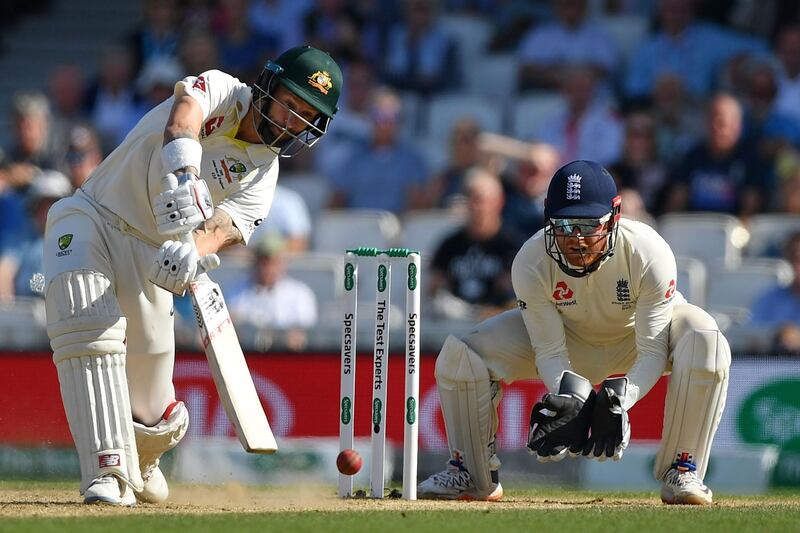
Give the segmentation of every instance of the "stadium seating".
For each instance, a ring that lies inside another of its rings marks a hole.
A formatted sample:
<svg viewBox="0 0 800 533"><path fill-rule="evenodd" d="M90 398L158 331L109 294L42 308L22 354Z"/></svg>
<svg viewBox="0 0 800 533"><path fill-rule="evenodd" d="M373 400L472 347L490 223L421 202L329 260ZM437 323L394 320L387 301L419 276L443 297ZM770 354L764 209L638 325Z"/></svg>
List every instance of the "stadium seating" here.
<svg viewBox="0 0 800 533"><path fill-rule="evenodd" d="M565 105L564 98L556 93L543 92L526 96L518 99L510 111L510 127L512 135L516 138L522 140L530 140L535 139L537 133L542 124L563 110Z"/></svg>
<svg viewBox="0 0 800 533"><path fill-rule="evenodd" d="M689 302L700 307L705 307L706 295L707 272L703 263L696 259L688 257L676 257L677 269L677 288Z"/></svg>
<svg viewBox="0 0 800 533"><path fill-rule="evenodd" d="M676 213L661 216L657 221L659 232L671 247L676 256L697 258L704 263L709 272L724 268L732 268L738 265L741 259L742 250L747 241L747 232L737 218L731 215L712 213Z"/></svg>
<svg viewBox="0 0 800 533"><path fill-rule="evenodd" d="M503 119L502 103L477 96L460 93L451 93L437 96L431 99L428 109L426 136L433 141L446 141L449 137L453 124L463 118L471 117L476 120L483 130L496 133L501 131Z"/></svg>
<svg viewBox="0 0 800 533"><path fill-rule="evenodd" d="M800 215L791 215L779 213L770 213L768 214L760 214L752 216L749 222L748 228L750 235L746 250L747 256L777 256L782 254L782 248L787 238L794 232L800 232Z"/></svg>
<svg viewBox="0 0 800 533"><path fill-rule="evenodd" d="M426 257L434 252L443 239L463 224L466 217L460 213L444 209L432 209L430 210L416 210L407 212L403 217L402 232L399 242L401 246L420 251L423 257Z"/></svg>
<svg viewBox="0 0 800 533"><path fill-rule="evenodd" d="M515 54L493 54L473 59L473 66L465 72L465 80L468 92L475 95L504 102L513 97L517 89L519 64Z"/></svg>
<svg viewBox="0 0 800 533"><path fill-rule="evenodd" d="M312 250L318 252L343 253L346 249L362 246L385 248L394 246L400 233L400 222L395 215L387 211L363 209L351 209L347 210L324 210L318 214L312 238Z"/></svg>
<svg viewBox="0 0 800 533"><path fill-rule="evenodd" d="M281 175L279 181L280 185L293 190L302 196L305 202L312 219L323 209L327 207L330 190L329 182L321 175L310 173L287 173Z"/></svg>
<svg viewBox="0 0 800 533"><path fill-rule="evenodd" d="M793 271L790 265L782 259L760 258L746 258L737 266L727 268L723 267L709 272L707 302L710 309L721 309L733 307L749 308L756 297L771 287L778 285L788 285L793 280Z"/></svg>
<svg viewBox="0 0 800 533"><path fill-rule="evenodd" d="M461 71L465 73L473 66L472 62L475 58L483 55L491 39L492 27L488 22L478 17L461 15L446 15L441 18L441 22L446 31L455 41L458 48L457 52Z"/></svg>

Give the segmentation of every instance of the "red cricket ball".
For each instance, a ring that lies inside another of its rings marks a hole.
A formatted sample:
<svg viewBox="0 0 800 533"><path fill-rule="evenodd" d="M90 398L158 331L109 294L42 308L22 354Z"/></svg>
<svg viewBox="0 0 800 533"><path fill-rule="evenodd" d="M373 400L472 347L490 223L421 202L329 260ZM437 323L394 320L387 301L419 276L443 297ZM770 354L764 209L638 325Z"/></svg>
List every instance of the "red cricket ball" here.
<svg viewBox="0 0 800 533"><path fill-rule="evenodd" d="M338 454L336 462L339 472L346 475L354 475L361 469L363 462L361 457L354 449L345 449Z"/></svg>

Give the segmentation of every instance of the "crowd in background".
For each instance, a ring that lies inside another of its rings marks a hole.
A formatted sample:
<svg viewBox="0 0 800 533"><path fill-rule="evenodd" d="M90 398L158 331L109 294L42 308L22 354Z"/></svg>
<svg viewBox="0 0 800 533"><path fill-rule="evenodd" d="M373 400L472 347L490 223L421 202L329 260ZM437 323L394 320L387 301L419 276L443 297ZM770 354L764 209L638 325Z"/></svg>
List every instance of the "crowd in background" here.
<svg viewBox="0 0 800 533"><path fill-rule="evenodd" d="M744 221L756 213L777 212L800 215L800 7L788 0L726 2L704 0L144 0L142 18L130 34L100 52L97 73L88 73L69 63L52 70L47 93L20 90L12 100L13 136L0 155L0 299L36 294L29 275L39 271L33 251L40 242L47 206L80 185L144 114L171 95L175 81L216 67L252 84L266 60L302 42L327 50L343 67L345 81L340 109L324 141L300 157L281 161L281 181L288 184L294 174L314 175L328 186L326 208L378 208L400 215L416 209L461 209L467 213L465 227L446 239L431 260L432 291L443 295L437 307L444 316L464 306L481 306L481 316L506 308L514 301L507 276L516 248L543 225L543 200L549 178L560 164L577 158L595 159L610 169L623 193L623 213L648 222L665 213L691 211L729 213ZM483 108L463 108L463 115L446 124L437 123L428 109L440 96L468 92L484 57L514 58L514 85L508 98L484 96L485 109L502 109L504 126L493 132L480 119ZM281 251L300 252L309 248L314 216L296 191L279 186L269 219L257 236L265 241L278 232ZM240 307L259 308L259 285L270 287L266 258L276 253L275 241L257 248L256 287L239 299ZM490 30L488 42L478 58L467 39L445 22L457 18L479 21ZM605 20L645 21L642 37L622 50ZM557 102L546 121L519 115L514 102L532 95ZM800 322L797 308L774 320ZM296 325L307 328L310 311Z"/></svg>

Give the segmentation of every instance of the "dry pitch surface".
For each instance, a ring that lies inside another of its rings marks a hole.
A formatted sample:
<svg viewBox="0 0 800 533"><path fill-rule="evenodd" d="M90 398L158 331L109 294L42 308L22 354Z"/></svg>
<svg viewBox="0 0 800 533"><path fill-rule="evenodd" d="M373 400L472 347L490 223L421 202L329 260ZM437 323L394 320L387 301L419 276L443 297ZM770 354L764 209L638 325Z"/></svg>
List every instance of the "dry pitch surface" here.
<svg viewBox="0 0 800 533"><path fill-rule="evenodd" d="M380 501L365 499L342 500L337 497L332 487L299 486L255 489L237 484L217 486L178 486L173 488L169 502L161 505L140 504L136 508L130 509L83 505L77 491L77 485L66 483L44 483L0 482L0 521L5 517L23 518L30 517L70 517L168 514L173 515L209 515L223 513L250 513L394 511L448 511L463 510L478 511L579 509L610 510L653 510L665 507L655 493L632 494L620 493L604 494L556 489L510 490L502 502L492 503L482 502L408 501L389 499ZM717 497L713 508L723 510L771 507L800 514L800 495L787 493L760 497Z"/></svg>

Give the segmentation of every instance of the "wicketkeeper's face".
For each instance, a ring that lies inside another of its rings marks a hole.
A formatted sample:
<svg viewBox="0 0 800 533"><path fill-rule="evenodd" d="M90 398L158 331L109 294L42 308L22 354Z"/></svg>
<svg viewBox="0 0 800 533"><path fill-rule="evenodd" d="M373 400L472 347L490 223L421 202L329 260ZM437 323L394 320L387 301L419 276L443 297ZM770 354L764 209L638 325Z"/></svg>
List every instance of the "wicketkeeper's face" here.
<svg viewBox="0 0 800 533"><path fill-rule="evenodd" d="M570 264L576 267L586 268L598 261L606 249L609 233L608 229L609 221L574 219L552 220L557 245Z"/></svg>

